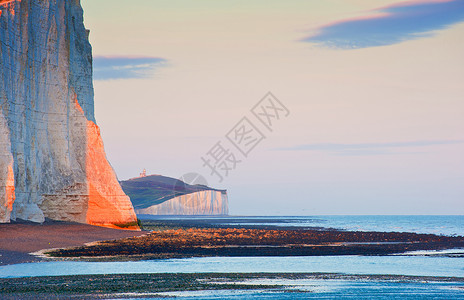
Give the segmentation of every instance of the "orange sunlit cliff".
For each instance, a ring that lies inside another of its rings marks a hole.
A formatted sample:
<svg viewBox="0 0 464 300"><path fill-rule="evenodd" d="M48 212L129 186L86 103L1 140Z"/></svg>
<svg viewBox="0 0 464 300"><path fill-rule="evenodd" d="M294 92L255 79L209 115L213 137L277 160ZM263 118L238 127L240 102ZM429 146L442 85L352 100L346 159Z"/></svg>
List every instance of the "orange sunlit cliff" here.
<svg viewBox="0 0 464 300"><path fill-rule="evenodd" d="M95 123L92 72L92 53L87 31L83 23L83 12L79 1L57 0L0 0L0 100L0 223L20 219L42 223L47 218L55 220L70 221L119 228L138 229L136 216L129 198L122 190L115 173L107 160L99 128Z"/></svg>
<svg viewBox="0 0 464 300"><path fill-rule="evenodd" d="M127 224L126 228L132 229L137 228L137 219L129 198L123 191L119 184L112 168L106 158L100 133L99 127L91 121L87 121L87 141L86 170L89 194L88 207L86 218L86 222L90 224L110 226L113 224Z"/></svg>

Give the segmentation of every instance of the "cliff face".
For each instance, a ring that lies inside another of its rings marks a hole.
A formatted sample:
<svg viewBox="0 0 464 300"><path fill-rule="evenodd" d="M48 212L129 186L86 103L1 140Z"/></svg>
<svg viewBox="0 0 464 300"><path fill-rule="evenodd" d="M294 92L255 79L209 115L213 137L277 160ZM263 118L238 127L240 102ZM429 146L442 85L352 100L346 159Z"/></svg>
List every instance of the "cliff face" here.
<svg viewBox="0 0 464 300"><path fill-rule="evenodd" d="M92 77L92 55L87 31L83 24L83 13L79 0L0 0L0 91L0 223L18 218L42 223L45 217L57 220L74 221L99 225L106 225L136 222L136 217L130 200L121 189L114 172L106 158L98 126L95 124Z"/></svg>
<svg viewBox="0 0 464 300"><path fill-rule="evenodd" d="M166 215L228 215L228 199L225 191L205 190L176 197L164 202L160 204L154 205L144 209L136 209L136 214Z"/></svg>
<svg viewBox="0 0 464 300"><path fill-rule="evenodd" d="M177 179L159 175L151 175L131 179L121 182L123 189L130 197L136 212L140 214L167 215L228 215L228 199L226 190L219 190L211 188L205 185L191 185Z"/></svg>

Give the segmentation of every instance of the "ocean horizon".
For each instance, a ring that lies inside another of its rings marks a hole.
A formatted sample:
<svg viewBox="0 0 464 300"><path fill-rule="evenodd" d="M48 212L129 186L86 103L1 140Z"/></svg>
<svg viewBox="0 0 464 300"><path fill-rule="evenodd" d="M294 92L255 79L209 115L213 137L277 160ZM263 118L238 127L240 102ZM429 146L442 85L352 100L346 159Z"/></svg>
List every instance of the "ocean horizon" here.
<svg viewBox="0 0 464 300"><path fill-rule="evenodd" d="M292 227L297 228L301 227L308 228L328 228L340 230L359 231L402 232L409 232L453 236L464 236L464 215L322 215L300 216L253 216L239 215L217 216L167 216L139 215L139 218L149 220L171 220L182 219L186 220L190 219L195 220L201 219L210 220L214 220L214 223L224 225L246 225Z"/></svg>

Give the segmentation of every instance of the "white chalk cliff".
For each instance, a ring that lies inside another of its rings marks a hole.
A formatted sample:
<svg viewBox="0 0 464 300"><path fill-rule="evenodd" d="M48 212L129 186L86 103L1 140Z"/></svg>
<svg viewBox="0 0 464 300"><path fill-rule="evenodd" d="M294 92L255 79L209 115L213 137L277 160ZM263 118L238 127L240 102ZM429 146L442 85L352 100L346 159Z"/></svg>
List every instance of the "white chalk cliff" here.
<svg viewBox="0 0 464 300"><path fill-rule="evenodd" d="M228 215L228 199L226 191L210 190L204 190L175 197L160 204L155 205L142 209L136 209L136 214L165 215Z"/></svg>
<svg viewBox="0 0 464 300"><path fill-rule="evenodd" d="M137 214L164 215L228 215L228 198L226 190L215 189L207 186L205 182L198 182L198 175L193 173L195 181L188 184L182 180L186 180L189 181L193 179L187 176L181 180L161 175L147 175L143 172L140 177L134 178L120 182L123 189L130 197L132 203Z"/></svg>
<svg viewBox="0 0 464 300"><path fill-rule="evenodd" d="M79 0L0 0L0 223L18 219L42 222L46 218L109 226L136 222L136 216L129 198L120 187L115 174L106 158L100 133L95 121L92 76L92 54L87 32L83 23L83 12Z"/></svg>

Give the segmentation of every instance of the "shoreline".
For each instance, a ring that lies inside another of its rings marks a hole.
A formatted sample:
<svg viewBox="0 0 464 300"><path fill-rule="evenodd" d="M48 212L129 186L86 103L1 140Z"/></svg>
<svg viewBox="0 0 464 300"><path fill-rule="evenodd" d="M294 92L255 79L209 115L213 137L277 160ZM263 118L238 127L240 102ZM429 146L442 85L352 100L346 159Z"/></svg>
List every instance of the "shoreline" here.
<svg viewBox="0 0 464 300"><path fill-rule="evenodd" d="M77 223L56 221L48 221L41 224L29 222L16 222L0 224L0 266L13 264L42 261L43 259L37 256L30 254L45 249L58 249L70 247L81 246L90 243L98 243L98 241L111 240L144 235L147 232L113 229L109 228Z"/></svg>
<svg viewBox="0 0 464 300"><path fill-rule="evenodd" d="M209 256L275 256L308 256L347 255L376 256L389 255L407 250L432 250L464 247L464 237L394 232L363 232L328 229L290 229L267 225L260 229L243 226L221 226L217 224L193 224L189 222L171 220L167 222L144 220L144 227L153 231L137 231L117 230L82 224L59 222L51 222L44 224L8 224L0 228L0 241L16 241L17 245L0 243L0 253L10 254L8 249L21 245L36 248L50 244L65 245L54 250L68 255L61 257L44 256L50 249L39 249L33 257L25 248L22 252L13 253L13 258L20 262L41 261L128 261ZM361 274L330 273L320 272L308 267L308 272L250 272L238 273L233 271L181 273L176 272L144 273L40 276L0 278L0 294L3 299L102 299L196 297L224 295L225 296L248 295L252 298L260 294L270 298L295 299L317 299L318 295L331 295L336 298L343 296L345 291L375 296L381 290L387 293L396 288L413 296L426 288L431 295L441 295L443 299L460 299L464 291L464 277L440 276L395 275L381 274L371 275ZM15 228L22 234L6 236L3 230L8 226ZM107 240L95 241L96 236ZM134 250L141 253L130 254Z"/></svg>
<svg viewBox="0 0 464 300"><path fill-rule="evenodd" d="M215 219L179 219L142 220L144 231L128 231L68 222L50 221L40 224L21 222L0 225L0 266L4 265L30 262L70 260L75 261L133 261L159 259L201 257L230 256L324 256L353 255L390 255L419 250L444 250L464 247L464 237L400 232L370 232L337 230L330 228L300 228L278 225L252 225L242 224L238 226L221 224Z"/></svg>
<svg viewBox="0 0 464 300"><path fill-rule="evenodd" d="M216 224L206 224L203 219L200 224L196 224L190 220L149 221L145 220L143 224L144 228L152 230L144 235L131 238L109 241L98 242L92 245L76 247L42 252L51 258L79 260L106 261L153 259L228 256L326 256L349 255L388 255L420 250L442 250L460 248L464 247L464 237L446 236L400 232L372 232L346 231L331 229L289 229L285 227L266 225L259 229L254 224L251 229L246 226L224 226Z"/></svg>

